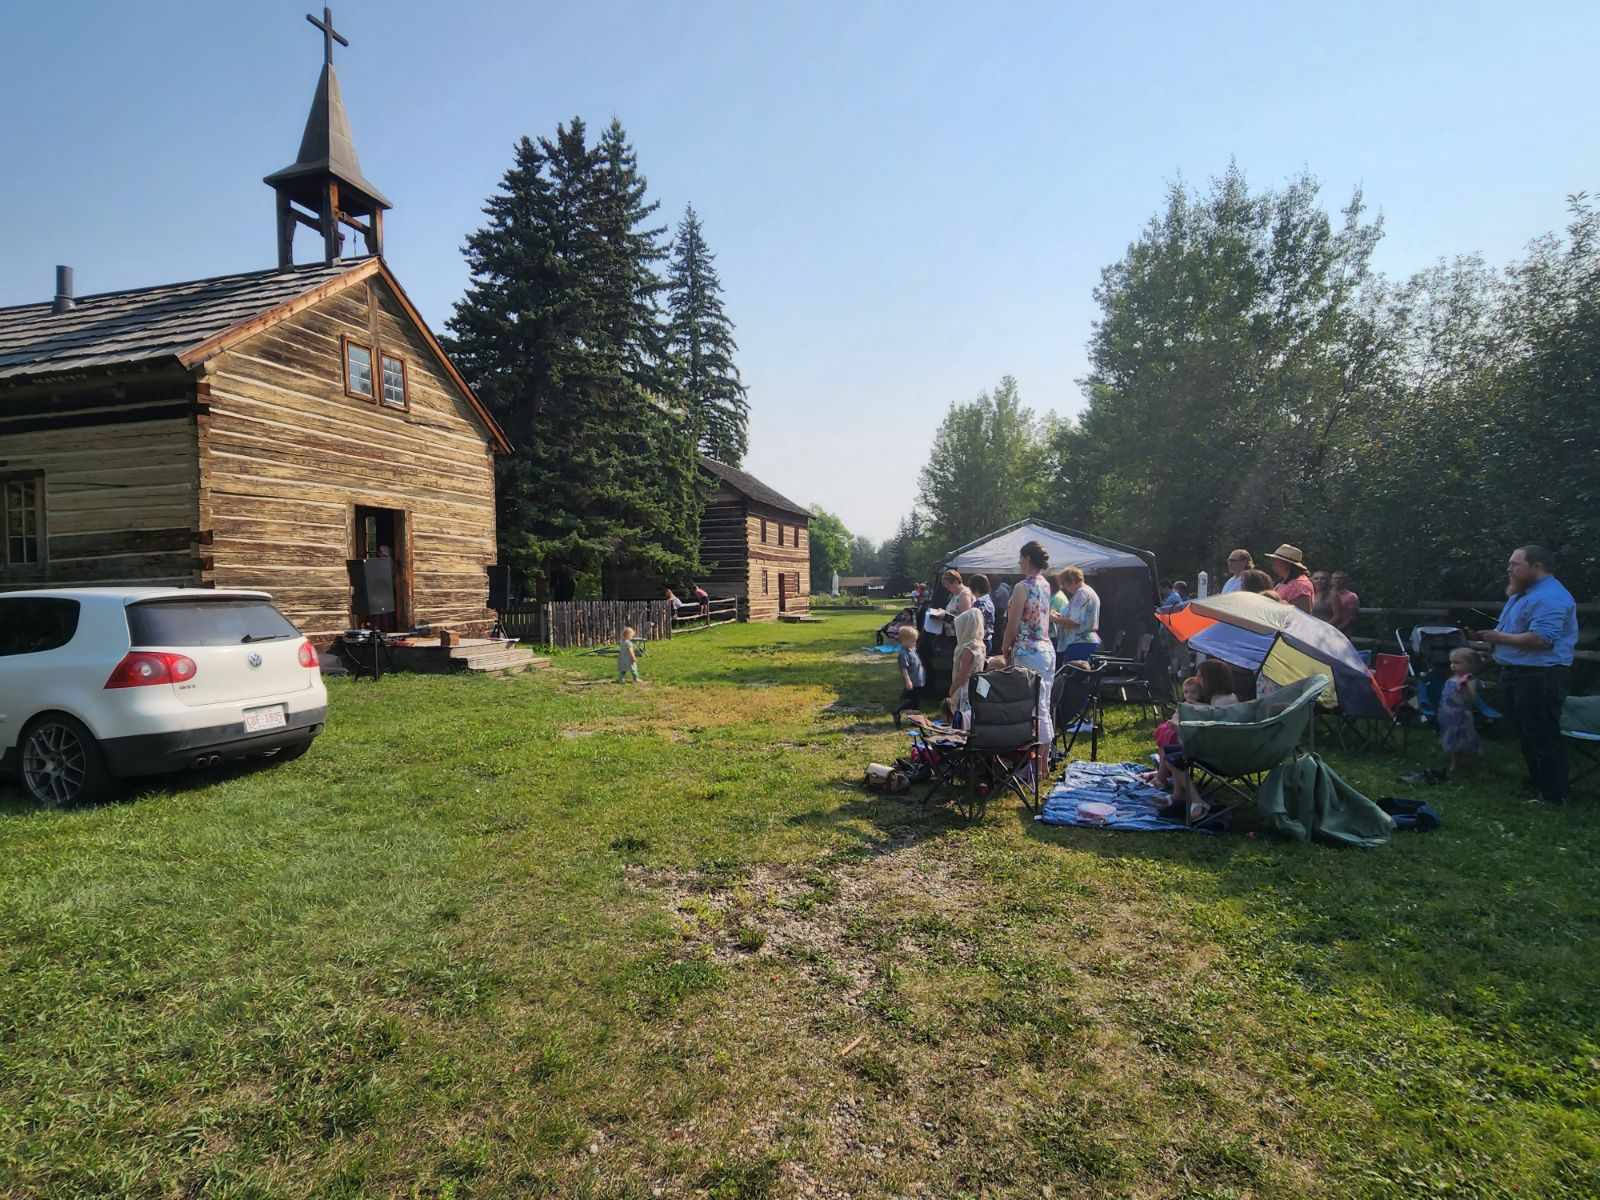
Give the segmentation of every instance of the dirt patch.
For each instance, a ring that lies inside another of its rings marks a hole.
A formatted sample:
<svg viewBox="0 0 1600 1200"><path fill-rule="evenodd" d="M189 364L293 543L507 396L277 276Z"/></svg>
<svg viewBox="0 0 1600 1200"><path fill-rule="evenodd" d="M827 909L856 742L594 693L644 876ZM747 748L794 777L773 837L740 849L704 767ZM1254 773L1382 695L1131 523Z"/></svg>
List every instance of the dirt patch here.
<svg viewBox="0 0 1600 1200"><path fill-rule="evenodd" d="M678 920L685 954L727 963L756 959L787 959L845 1003L856 1004L875 982L883 956L906 957L924 953L915 930L926 919L951 920L982 906L987 890L981 881L959 872L949 858L934 855L908 831L882 840L865 856L831 866L758 865L737 874L630 866L626 871L630 884L659 894Z"/></svg>

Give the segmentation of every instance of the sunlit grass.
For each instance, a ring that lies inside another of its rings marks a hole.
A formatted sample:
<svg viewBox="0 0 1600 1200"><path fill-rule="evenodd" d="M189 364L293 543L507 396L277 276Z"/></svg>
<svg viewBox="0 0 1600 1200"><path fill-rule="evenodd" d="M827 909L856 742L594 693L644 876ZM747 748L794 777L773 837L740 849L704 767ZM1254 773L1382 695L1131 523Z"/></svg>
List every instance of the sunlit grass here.
<svg viewBox="0 0 1600 1200"><path fill-rule="evenodd" d="M903 748L884 713L898 691L892 662L857 653L883 615L839 611L820 626L731 626L649 647L639 688L616 686L611 657L562 653L550 672L501 680L395 676L333 687L331 729L307 758L274 770L174 782L104 808L40 814L6 791L0 826L0 1195L543 1195L1042 1195L1333 1196L1600 1195L1600 1043L1596 1043L1600 862L1590 807L1554 814L1521 802L1510 757L1497 747L1477 780L1437 791L1446 827L1367 853L1250 839L1044 829L999 805L975 828L857 787L862 768ZM1399 757L1332 757L1372 795L1398 791ZM1112 733L1110 756L1144 754L1148 733L1129 722Z"/></svg>

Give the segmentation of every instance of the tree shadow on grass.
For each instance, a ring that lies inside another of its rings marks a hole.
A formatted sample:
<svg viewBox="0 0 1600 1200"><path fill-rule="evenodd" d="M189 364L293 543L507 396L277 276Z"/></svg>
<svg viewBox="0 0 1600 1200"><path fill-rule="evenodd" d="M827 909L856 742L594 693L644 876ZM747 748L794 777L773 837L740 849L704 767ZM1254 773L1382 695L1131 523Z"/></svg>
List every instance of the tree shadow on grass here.
<svg viewBox="0 0 1600 1200"><path fill-rule="evenodd" d="M1503 764L1474 788L1454 787L1425 794L1444 811L1443 828L1429 833L1397 831L1390 845L1368 850L1302 843L1271 836L1255 813L1246 810L1230 833L1211 836L1177 832L1138 832L1043 826L1023 813L1028 838L1146 872L1202 930L1248 960L1252 970L1270 970L1307 995L1357 995L1370 989L1402 1008L1456 1024L1462 1036L1498 1040L1510 1026L1537 1032L1538 1056L1579 1054L1600 1016L1600 966L1581 948L1600 944L1600 907L1592 898L1600 869L1600 817L1594 810L1555 812L1508 800L1497 782L1511 772ZM1406 760L1336 755L1330 766L1381 795L1374 784L1410 765Z"/></svg>
<svg viewBox="0 0 1600 1200"><path fill-rule="evenodd" d="M924 807L921 802L922 786L897 796L882 795L867 791L863 785L840 781L834 785L845 798L840 803L790 816L785 823L791 827L827 831L852 843L851 856L871 857L907 849L961 832L969 826L945 806Z"/></svg>

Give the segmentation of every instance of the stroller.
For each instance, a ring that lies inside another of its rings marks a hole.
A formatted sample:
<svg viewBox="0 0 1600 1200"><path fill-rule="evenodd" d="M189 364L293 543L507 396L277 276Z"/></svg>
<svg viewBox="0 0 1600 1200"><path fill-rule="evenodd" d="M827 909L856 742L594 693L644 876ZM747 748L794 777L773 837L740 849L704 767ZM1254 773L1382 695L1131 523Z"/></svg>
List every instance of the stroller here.
<svg viewBox="0 0 1600 1200"><path fill-rule="evenodd" d="M898 630L903 625L917 626L917 612L915 606L908 606L901 608L891 620L878 628L876 632L875 644L883 645L892 644L898 640Z"/></svg>
<svg viewBox="0 0 1600 1200"><path fill-rule="evenodd" d="M951 792L957 812L966 820L982 820L989 799L996 791L1012 790L1032 813L1040 808L1040 781L1033 762L1038 740L1037 708L1040 690L1039 675L1021 667L976 674L968 684L968 697L972 712L972 727L962 737L947 733L936 737L923 736L921 746L914 746L914 755L925 752L935 757L923 806L932 805L944 792Z"/></svg>
<svg viewBox="0 0 1600 1200"><path fill-rule="evenodd" d="M1417 676L1416 695L1418 709L1423 723L1434 723L1444 686L1451 674L1449 659L1454 650L1469 645L1466 633L1461 627L1420 625L1412 629L1409 650L1412 663ZM1478 717L1489 722L1497 721L1502 715L1486 703L1480 691L1476 709ZM1397 629L1396 639L1401 640Z"/></svg>

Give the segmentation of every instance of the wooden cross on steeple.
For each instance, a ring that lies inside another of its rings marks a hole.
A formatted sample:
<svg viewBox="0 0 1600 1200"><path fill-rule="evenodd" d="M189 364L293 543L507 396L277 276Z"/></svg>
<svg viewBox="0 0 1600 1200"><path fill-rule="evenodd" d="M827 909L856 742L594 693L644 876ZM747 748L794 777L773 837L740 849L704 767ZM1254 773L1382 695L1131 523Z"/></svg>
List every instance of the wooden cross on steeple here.
<svg viewBox="0 0 1600 1200"><path fill-rule="evenodd" d="M323 33L325 47L325 65L331 66L333 62L333 44L336 40L340 45L348 48L350 42L334 29L330 8L324 7L322 20L318 20L311 14L306 14L306 20Z"/></svg>

